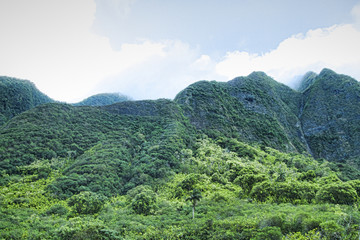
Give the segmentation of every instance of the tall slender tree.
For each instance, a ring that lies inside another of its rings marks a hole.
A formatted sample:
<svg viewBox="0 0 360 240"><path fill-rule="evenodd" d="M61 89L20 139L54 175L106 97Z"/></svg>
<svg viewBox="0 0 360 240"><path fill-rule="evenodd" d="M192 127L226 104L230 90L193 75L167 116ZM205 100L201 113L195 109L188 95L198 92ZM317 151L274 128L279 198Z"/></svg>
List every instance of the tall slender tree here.
<svg viewBox="0 0 360 240"><path fill-rule="evenodd" d="M195 208L197 204L201 199L202 197L201 193L199 189L193 189L192 193L191 194L186 200L186 201L190 201L192 204L192 216L194 220L195 214Z"/></svg>

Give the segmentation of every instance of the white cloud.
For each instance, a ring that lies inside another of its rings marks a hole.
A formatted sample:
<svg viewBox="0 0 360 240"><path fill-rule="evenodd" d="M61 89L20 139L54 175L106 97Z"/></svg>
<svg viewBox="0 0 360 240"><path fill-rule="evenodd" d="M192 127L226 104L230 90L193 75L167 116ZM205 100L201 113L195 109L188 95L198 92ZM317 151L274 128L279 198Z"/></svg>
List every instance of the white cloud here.
<svg viewBox="0 0 360 240"><path fill-rule="evenodd" d="M200 58L199 58L196 60L195 61L192 65L192 67L199 69L204 70L208 69L210 64L212 63L212 61L210 57L211 56L205 55L201 55Z"/></svg>
<svg viewBox="0 0 360 240"><path fill-rule="evenodd" d="M3 35L0 39L0 75L4 75L27 79L34 82L40 90L56 100L71 102L78 101L92 94L99 92L122 92L138 99L172 98L181 90L190 84L200 79L215 78L215 64L209 56L200 54L198 48L192 48L188 45L178 40L167 40L160 42L153 42L145 40L130 44L122 44L120 50L114 50L111 46L108 39L95 34L92 30L96 8L95 2L87 0L36 0L31 1L21 0L4 1L0 0L0 31ZM119 4L118 8L122 9L125 5L124 15L134 0L118 1L109 0L109 4Z"/></svg>
<svg viewBox="0 0 360 240"><path fill-rule="evenodd" d="M86 0L35 0L31 1L23 0L14 0L10 1L0 1L0 30L2 34L0 40L0 75L5 75L28 79L36 83L38 88L57 100L74 101L86 97L93 88L103 79L116 74L153 56L162 56L165 45L146 41L136 44L123 44L120 51L113 50L107 38L99 36L93 33L92 28L96 7L94 2Z"/></svg>
<svg viewBox="0 0 360 240"><path fill-rule="evenodd" d="M200 55L198 49L192 48L187 44L180 41L172 41L168 40L163 42L163 54L148 59L143 62L136 65L109 78L97 87L97 91L104 92L112 91L115 89L131 96L136 99L174 98L176 94L190 84L203 79L224 80L225 78L216 74L214 71L216 63L207 55Z"/></svg>
<svg viewBox="0 0 360 240"><path fill-rule="evenodd" d="M227 53L223 60L216 65L216 69L217 73L226 76L230 79L237 76L247 75L253 71L264 71L279 81L291 85L291 81L297 76L303 74L308 71L319 71L325 67L330 68L340 73L348 74L360 80L360 70L358 66L360 66L360 32L352 25L349 24L345 25L337 25L327 28L317 29L308 31L305 35L299 34L282 41L276 49L267 53L260 55L237 51Z"/></svg>

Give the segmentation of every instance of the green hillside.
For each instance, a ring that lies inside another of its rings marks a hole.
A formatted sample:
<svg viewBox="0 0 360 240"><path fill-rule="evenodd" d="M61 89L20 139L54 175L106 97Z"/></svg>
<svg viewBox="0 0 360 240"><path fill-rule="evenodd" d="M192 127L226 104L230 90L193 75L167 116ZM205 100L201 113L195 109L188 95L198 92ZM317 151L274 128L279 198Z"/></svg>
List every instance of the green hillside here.
<svg viewBox="0 0 360 240"><path fill-rule="evenodd" d="M38 90L33 83L30 82L30 81L13 78L8 77L0 76L0 126L16 115L32 108L38 105L54 101Z"/></svg>
<svg viewBox="0 0 360 240"><path fill-rule="evenodd" d="M76 106L59 103L49 103L31 107L11 116L0 128L0 239L260 239L359 239L360 214L358 209L360 201L359 143L360 90L358 81L325 68L319 75L305 75L301 91L293 90L260 72L253 73L246 77L240 77L226 83L201 81L191 85L179 93L174 100L125 101L103 106Z"/></svg>
<svg viewBox="0 0 360 240"><path fill-rule="evenodd" d="M118 93L100 93L102 94L97 94L89 97L78 103L72 104L75 106L102 106L109 105L120 102L133 100L129 97Z"/></svg>
<svg viewBox="0 0 360 240"><path fill-rule="evenodd" d="M323 158L334 161L356 163L357 168L359 163L360 149L357 147L360 143L360 83L348 76L338 74L328 69L324 69L315 79L313 83L304 93L304 98L301 115L300 117L304 133L312 153L315 158Z"/></svg>
<svg viewBox="0 0 360 240"><path fill-rule="evenodd" d="M295 151L302 152L307 150L307 146L304 140L297 116L301 99L301 94L277 82L264 74L260 72L256 72L246 77L240 77L226 83L210 82L205 81L196 83L190 86L178 94L174 101L182 105L186 116L188 116L192 124L210 136L220 136L235 137L242 141L259 144L272 147L284 151Z"/></svg>

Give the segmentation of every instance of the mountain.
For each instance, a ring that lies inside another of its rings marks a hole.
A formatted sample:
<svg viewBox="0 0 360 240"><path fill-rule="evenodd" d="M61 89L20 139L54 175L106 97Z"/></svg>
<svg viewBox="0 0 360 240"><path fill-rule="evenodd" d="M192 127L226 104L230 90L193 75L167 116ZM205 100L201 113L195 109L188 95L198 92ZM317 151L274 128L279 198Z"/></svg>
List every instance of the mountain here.
<svg viewBox="0 0 360 240"><path fill-rule="evenodd" d="M299 116L304 134L314 157L319 158L324 158L332 161L345 162L354 162L358 165L360 162L360 149L357 147L360 143L360 83L349 76L337 74L330 69L324 69L314 80L312 84L303 92L303 101L300 107L300 114Z"/></svg>
<svg viewBox="0 0 360 240"><path fill-rule="evenodd" d="M11 84L6 85L1 96L8 112L14 113L0 128L0 239L271 239L359 239L360 213L357 206L360 200L360 153L358 148L360 137L360 83L350 77L325 69L320 74L306 73L297 91L279 83L261 71L226 82L200 81L187 87L172 100L165 99L121 102L99 106L77 106L49 101L31 105L29 101L7 101L14 96L46 96L29 87L31 93ZM20 94L13 95L14 89L20 89Z"/></svg>
<svg viewBox="0 0 360 240"><path fill-rule="evenodd" d="M120 102L126 101L130 101L132 100L130 97L123 95L119 93L100 93L102 94L97 94L89 97L78 103L72 104L75 106L100 106L109 105Z"/></svg>
<svg viewBox="0 0 360 240"><path fill-rule="evenodd" d="M302 78L299 85L299 86L295 89L300 92L304 92L307 88L311 86L315 80L317 76L317 74L313 72L309 71L311 72L307 72Z"/></svg>
<svg viewBox="0 0 360 240"><path fill-rule="evenodd" d="M226 83L210 82L203 81L193 84L181 92L176 96L175 101L183 107L185 114L196 128L203 131L209 135L234 137L246 142L261 144L285 151L297 151L301 152L306 151L308 147L301 130L298 117L301 98L301 94L284 85L277 82L262 72L255 72L246 77L240 77Z"/></svg>
<svg viewBox="0 0 360 240"><path fill-rule="evenodd" d="M360 143L360 83L350 77L338 74L328 69L324 69L319 75L310 72L304 76L298 92L274 80L262 72L255 72L246 77L238 77L228 82L202 81L192 84L177 95L173 101L166 100L148 101L136 101L124 102L108 105L114 101L128 99L117 94L100 94L89 98L76 105L86 104L99 106L95 108L71 108L67 105L59 104L67 108L72 113L92 109L91 119L101 118L99 111L125 116L149 117L158 116L169 118L184 116L195 129L215 139L222 137L236 138L240 141L274 148L286 152L295 152L312 154L316 158L324 158L331 161L352 163L355 167L359 161L360 151L356 146ZM36 106L52 100L37 90L33 84L27 81L6 78L2 77L2 113L3 119L8 119ZM37 112L30 112L13 119L2 131L16 125L20 133L25 129L20 123L26 119L41 114ZM59 115L59 119L64 119L63 115L68 116L67 122L72 119L68 112L52 113L59 108L48 107L48 115ZM48 124L48 118L44 118L42 122L37 123L38 126ZM38 152L35 157L45 157ZM43 108L37 108L33 111L42 111ZM57 125L68 126L68 122ZM33 118L39 121L43 118ZM89 145L81 147L87 149Z"/></svg>
<svg viewBox="0 0 360 240"><path fill-rule="evenodd" d="M0 79L0 126L15 116L25 111L45 103L53 102L55 101L44 94L39 91L34 84L27 80L22 80L14 78L7 77L1 76Z"/></svg>
<svg viewBox="0 0 360 240"><path fill-rule="evenodd" d="M360 150L356 147L360 142L360 83L350 77L338 74L328 69L324 69L319 75L309 73L305 75L298 91L293 90L286 86L277 82L262 72L255 72L246 77L240 77L226 83L201 81L190 86L176 96L175 101L183 107L184 113L195 127L210 136L221 136L234 137L245 142L261 144L285 151L307 152L317 158L324 158L331 161L346 162L359 162Z"/></svg>

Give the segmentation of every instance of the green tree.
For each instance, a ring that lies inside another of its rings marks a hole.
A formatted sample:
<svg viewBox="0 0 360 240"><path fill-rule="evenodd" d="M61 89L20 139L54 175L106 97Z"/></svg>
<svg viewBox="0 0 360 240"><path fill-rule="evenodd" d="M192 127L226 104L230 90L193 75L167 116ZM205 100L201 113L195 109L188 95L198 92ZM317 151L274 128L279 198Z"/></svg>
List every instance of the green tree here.
<svg viewBox="0 0 360 240"><path fill-rule="evenodd" d="M191 194L186 200L186 201L190 201L192 205L192 216L194 220L195 214L195 208L198 202L201 200L202 196L200 190L196 189L193 189L192 193Z"/></svg>
<svg viewBox="0 0 360 240"><path fill-rule="evenodd" d="M339 204L346 204L350 205L356 202L358 196L355 190L349 183L337 182L332 182L334 183L327 184L320 188L316 195L316 199L319 203L320 202Z"/></svg>
<svg viewBox="0 0 360 240"><path fill-rule="evenodd" d="M94 214L100 211L102 208L106 199L107 199L105 196L95 193L89 191L85 191L71 197L68 201L68 205L73 208L73 212L80 214Z"/></svg>
<svg viewBox="0 0 360 240"><path fill-rule="evenodd" d="M155 209L157 200L156 195L151 189L147 189L135 195L131 202L131 206L132 208L137 214L148 215L152 212L151 211Z"/></svg>
<svg viewBox="0 0 360 240"><path fill-rule="evenodd" d="M250 193L250 196L256 200L262 202L264 202L269 199L273 194L272 183L269 181L262 181L264 182L257 183L252 189Z"/></svg>

